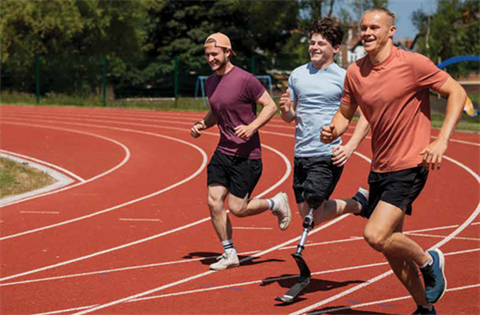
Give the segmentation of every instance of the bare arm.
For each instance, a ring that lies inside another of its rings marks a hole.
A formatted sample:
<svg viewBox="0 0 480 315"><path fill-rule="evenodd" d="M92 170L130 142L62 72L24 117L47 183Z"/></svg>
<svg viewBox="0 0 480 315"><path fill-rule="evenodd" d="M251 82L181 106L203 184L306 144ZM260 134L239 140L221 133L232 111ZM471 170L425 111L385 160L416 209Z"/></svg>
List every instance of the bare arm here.
<svg viewBox="0 0 480 315"><path fill-rule="evenodd" d="M195 138L198 138L202 133L201 131L209 128L213 126L217 123L216 116L209 109L209 111L201 121L196 122L193 126L190 131L191 136Z"/></svg>
<svg viewBox="0 0 480 315"><path fill-rule="evenodd" d="M337 146L333 147L333 152L332 161L334 165L341 166L345 164L350 158L353 153L358 147L359 145L367 135L370 130L370 126L368 122L360 110L360 117L358 121L353 134L349 141L345 145L341 146Z"/></svg>
<svg viewBox="0 0 480 315"><path fill-rule="evenodd" d="M250 138L255 132L266 124L274 115L277 110L277 106L266 90L262 95L256 102L259 105L263 107L257 118L248 125L240 125L235 128L235 134L241 138L245 140Z"/></svg>
<svg viewBox="0 0 480 315"><path fill-rule="evenodd" d="M322 126L321 134L320 139L323 143L330 143L339 137L347 130L350 123L354 115L357 108L357 104L349 104L341 103L341 104L337 112L334 116L330 125L326 126Z"/></svg>
<svg viewBox="0 0 480 315"><path fill-rule="evenodd" d="M465 90L454 80L450 77L440 88L435 90L437 92L443 96L447 97L447 105L445 118L440 131L438 138L427 146L420 154L423 155L424 166L433 170L440 169L443 155L448 146L448 142L461 116L467 96Z"/></svg>
<svg viewBox="0 0 480 315"><path fill-rule="evenodd" d="M279 102L281 115L282 120L289 123L296 119L296 110L297 102L293 101L290 100L290 90L287 88L286 92L282 95Z"/></svg>

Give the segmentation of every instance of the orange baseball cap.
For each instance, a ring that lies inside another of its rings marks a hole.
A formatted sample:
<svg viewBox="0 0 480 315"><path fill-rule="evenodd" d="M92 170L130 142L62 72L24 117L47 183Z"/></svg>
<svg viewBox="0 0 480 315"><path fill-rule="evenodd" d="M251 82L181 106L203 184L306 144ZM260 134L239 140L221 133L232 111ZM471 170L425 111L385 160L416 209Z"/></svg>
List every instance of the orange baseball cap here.
<svg viewBox="0 0 480 315"><path fill-rule="evenodd" d="M213 44L212 40L215 41L214 46L216 47L229 48L233 55L236 55L231 46L231 43L229 37L219 32L216 33L212 34L206 39L204 46L205 47Z"/></svg>

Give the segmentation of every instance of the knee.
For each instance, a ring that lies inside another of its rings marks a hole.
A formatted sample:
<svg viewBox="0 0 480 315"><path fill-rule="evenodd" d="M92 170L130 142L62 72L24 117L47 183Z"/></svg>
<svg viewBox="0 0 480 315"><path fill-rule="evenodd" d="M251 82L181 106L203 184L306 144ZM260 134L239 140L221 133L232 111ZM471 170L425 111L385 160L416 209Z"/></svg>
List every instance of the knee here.
<svg viewBox="0 0 480 315"><path fill-rule="evenodd" d="M246 208L244 205L235 203L229 203L228 207L231 214L232 213L234 216L239 217L243 217L247 216L246 209Z"/></svg>
<svg viewBox="0 0 480 315"><path fill-rule="evenodd" d="M366 227L363 234L364 238L369 245L374 249L379 252L383 253L385 251L388 240L388 237L379 231L372 228L370 228Z"/></svg>
<svg viewBox="0 0 480 315"><path fill-rule="evenodd" d="M220 198L213 196L209 195L207 199L207 203L210 210L211 215L214 216L224 211L223 207L224 201Z"/></svg>

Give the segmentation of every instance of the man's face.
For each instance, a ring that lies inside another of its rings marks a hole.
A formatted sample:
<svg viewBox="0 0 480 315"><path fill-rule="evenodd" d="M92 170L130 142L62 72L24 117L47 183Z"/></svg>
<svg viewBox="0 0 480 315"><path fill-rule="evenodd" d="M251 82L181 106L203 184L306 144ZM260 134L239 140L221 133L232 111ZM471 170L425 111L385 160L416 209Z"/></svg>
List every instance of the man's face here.
<svg viewBox="0 0 480 315"><path fill-rule="evenodd" d="M223 48L219 47L215 47L214 45L209 45L205 47L205 56L208 63L212 71L218 71L225 67L228 62L228 60L229 52L225 52Z"/></svg>
<svg viewBox="0 0 480 315"><path fill-rule="evenodd" d="M309 52L312 63L317 64L323 65L325 63L329 63L333 62L334 55L338 52L340 46L333 47L330 42L326 39L319 33L313 33L310 39L309 48Z"/></svg>
<svg viewBox="0 0 480 315"><path fill-rule="evenodd" d="M382 48L386 46L390 37L394 35L396 29L394 25L392 25L392 19L386 14L382 12L374 12L376 11L367 13L363 16L362 21L360 26L361 32L361 40L365 50L368 54L372 54L374 55L379 52Z"/></svg>

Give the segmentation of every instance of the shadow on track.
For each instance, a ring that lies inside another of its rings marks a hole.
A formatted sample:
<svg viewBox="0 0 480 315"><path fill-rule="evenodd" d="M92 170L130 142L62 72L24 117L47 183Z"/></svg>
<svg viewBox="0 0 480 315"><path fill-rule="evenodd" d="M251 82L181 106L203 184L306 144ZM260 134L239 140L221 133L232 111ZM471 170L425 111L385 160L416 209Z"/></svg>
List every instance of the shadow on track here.
<svg viewBox="0 0 480 315"><path fill-rule="evenodd" d="M216 258L221 255L222 255L222 253L214 252L192 252L187 255L182 257L182 258L186 259L199 258L205 258L201 260L199 261L204 265L209 265L215 262L216 262ZM251 259L243 262L241 262L240 267L245 266L257 265L258 264L272 262L283 262L286 260L277 259L257 260L261 257L255 257ZM251 256L245 256L239 255L238 257L240 261Z"/></svg>

